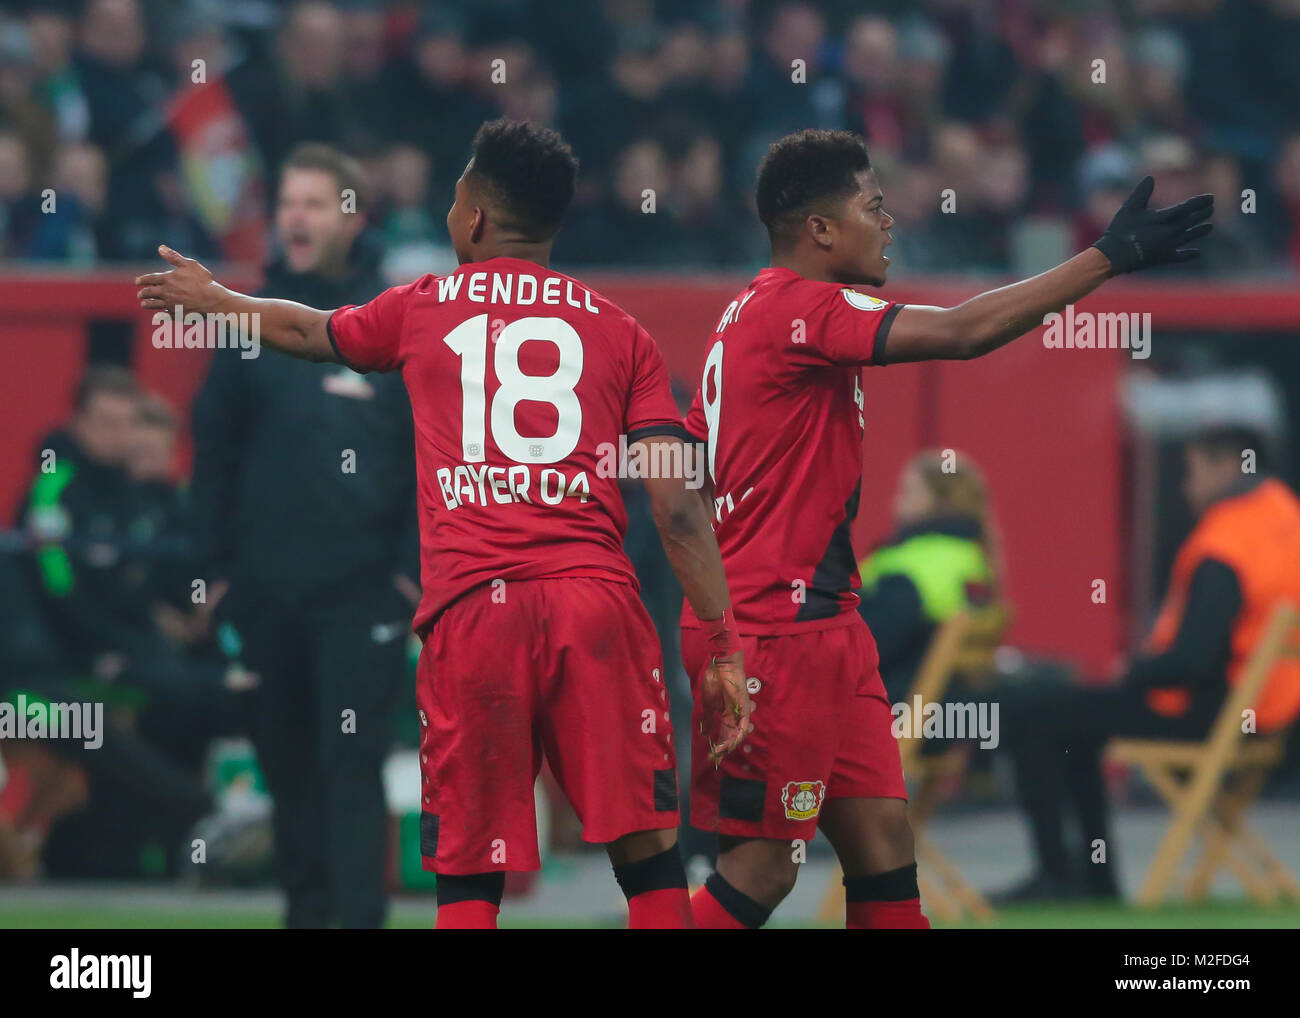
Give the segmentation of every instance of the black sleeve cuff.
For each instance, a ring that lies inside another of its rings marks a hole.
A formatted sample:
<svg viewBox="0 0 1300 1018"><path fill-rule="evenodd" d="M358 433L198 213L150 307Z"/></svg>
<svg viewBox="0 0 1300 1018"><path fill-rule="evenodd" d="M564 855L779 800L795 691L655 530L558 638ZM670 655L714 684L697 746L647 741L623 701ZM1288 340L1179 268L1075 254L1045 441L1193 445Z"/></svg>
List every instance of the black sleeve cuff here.
<svg viewBox="0 0 1300 1018"><path fill-rule="evenodd" d="M653 436L666 436L678 438L688 443L704 441L692 435L681 425L664 422L666 423L650 425L631 430L627 435L628 444Z"/></svg>
<svg viewBox="0 0 1300 1018"><path fill-rule="evenodd" d="M875 365L881 365L885 363L884 356L886 341L894 319L899 311L907 305L901 304L894 304L884 312L883 318L876 335L871 363Z"/></svg>
<svg viewBox="0 0 1300 1018"><path fill-rule="evenodd" d="M351 370L360 373L366 373L351 363L341 352L336 339L332 325L333 316L337 311L330 314L326 324L328 338L332 349L338 362Z"/></svg>
<svg viewBox="0 0 1300 1018"><path fill-rule="evenodd" d="M707 430L705 434L698 434L692 431L687 424L683 421L683 428L690 441L698 443L706 443L708 440Z"/></svg>

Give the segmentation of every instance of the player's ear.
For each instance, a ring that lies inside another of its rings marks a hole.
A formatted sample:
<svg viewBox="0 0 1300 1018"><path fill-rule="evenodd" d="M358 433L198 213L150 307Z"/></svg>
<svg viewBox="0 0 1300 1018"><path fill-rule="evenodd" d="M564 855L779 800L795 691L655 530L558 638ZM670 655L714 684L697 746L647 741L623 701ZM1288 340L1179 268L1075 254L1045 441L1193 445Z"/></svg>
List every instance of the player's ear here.
<svg viewBox="0 0 1300 1018"><path fill-rule="evenodd" d="M479 206L475 206L473 216L469 229L469 238L472 244L480 242L486 227L486 215L483 209Z"/></svg>
<svg viewBox="0 0 1300 1018"><path fill-rule="evenodd" d="M832 234L830 220L820 215L809 215L805 221L805 228L813 240L819 247L826 248L831 247Z"/></svg>

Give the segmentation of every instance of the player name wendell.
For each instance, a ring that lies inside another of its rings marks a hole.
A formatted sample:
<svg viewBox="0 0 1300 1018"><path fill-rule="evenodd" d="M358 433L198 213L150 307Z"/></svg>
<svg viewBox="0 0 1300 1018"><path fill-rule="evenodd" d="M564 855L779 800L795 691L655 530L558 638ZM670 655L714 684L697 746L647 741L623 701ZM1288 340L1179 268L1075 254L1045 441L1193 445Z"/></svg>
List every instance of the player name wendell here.
<svg viewBox="0 0 1300 1018"><path fill-rule="evenodd" d="M528 273L492 272L479 271L471 273L458 273L437 279L439 303L457 300L463 286L465 298L472 302L524 306L536 304L559 306L563 304L599 315L599 309L594 305L590 291L573 281L551 276L540 282L536 276ZM575 291L581 294L580 301Z"/></svg>

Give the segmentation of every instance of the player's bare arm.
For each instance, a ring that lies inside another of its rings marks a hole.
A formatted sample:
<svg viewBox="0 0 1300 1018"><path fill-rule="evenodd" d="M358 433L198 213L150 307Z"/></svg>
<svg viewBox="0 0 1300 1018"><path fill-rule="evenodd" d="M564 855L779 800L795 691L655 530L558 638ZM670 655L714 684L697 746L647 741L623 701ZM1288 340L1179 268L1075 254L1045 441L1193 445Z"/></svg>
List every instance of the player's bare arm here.
<svg viewBox="0 0 1300 1018"><path fill-rule="evenodd" d="M700 693L711 730L709 734L714 762L739 747L749 728L750 706L738 636L732 623L730 599L720 554L711 525L711 514L704 501L678 477L646 477L644 482L650 499L654 521L671 566L695 614L708 631L714 653L710 667L701 679ZM647 455L652 455L651 444L682 444L680 439L662 436L642 440ZM663 462L685 462L683 448L682 459L663 457Z"/></svg>
<svg viewBox="0 0 1300 1018"><path fill-rule="evenodd" d="M1107 231L1093 246L1043 274L977 296L952 309L909 305L899 310L889 334L883 359L886 363L941 359L969 359L987 354L1041 325L1044 317L1089 294L1112 276L1164 264L1186 262L1199 256L1199 250L1188 245L1212 231L1213 195L1200 195L1164 209L1153 210L1146 207L1155 182L1147 176L1115 215Z"/></svg>
<svg viewBox="0 0 1300 1018"><path fill-rule="evenodd" d="M715 495L715 490L713 478L706 469L701 480L701 485L696 491L710 519L715 518L716 512L714 501ZM707 443L700 443L700 449L707 449Z"/></svg>
<svg viewBox="0 0 1300 1018"><path fill-rule="evenodd" d="M217 282L210 271L195 259L188 258L164 245L159 247L159 253L173 268L169 270L141 275L135 279L142 308L173 313L179 306L183 313L258 314L261 343L295 357L312 361L337 361L329 339L328 322L332 312L314 309L291 301L251 297L231 290Z"/></svg>

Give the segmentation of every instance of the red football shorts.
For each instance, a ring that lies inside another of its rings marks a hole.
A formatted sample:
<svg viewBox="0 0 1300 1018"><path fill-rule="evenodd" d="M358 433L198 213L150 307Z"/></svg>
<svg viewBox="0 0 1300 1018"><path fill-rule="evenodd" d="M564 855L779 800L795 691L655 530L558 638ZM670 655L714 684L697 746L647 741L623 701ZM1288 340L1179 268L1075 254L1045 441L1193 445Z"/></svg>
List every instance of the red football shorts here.
<svg viewBox="0 0 1300 1018"><path fill-rule="evenodd" d="M745 637L741 641L753 713L748 738L716 768L708 758L707 735L700 732L702 714L697 696L692 724L691 825L699 828L735 836L811 840L823 805L827 798L907 798L897 742L892 731L892 713L878 669L878 651L866 625L856 613L849 624L803 634ZM683 659L694 688L710 659L705 636L700 629L682 629Z"/></svg>
<svg viewBox="0 0 1300 1018"><path fill-rule="evenodd" d="M584 841L603 844L635 831L674 828L679 824L675 757L658 638L637 593L630 585L589 578L552 578L477 588L449 606L426 632L418 669L417 696L421 725L422 814L420 828L424 869L457 876L494 871L528 871L540 868L533 787L544 757L582 822Z"/></svg>

